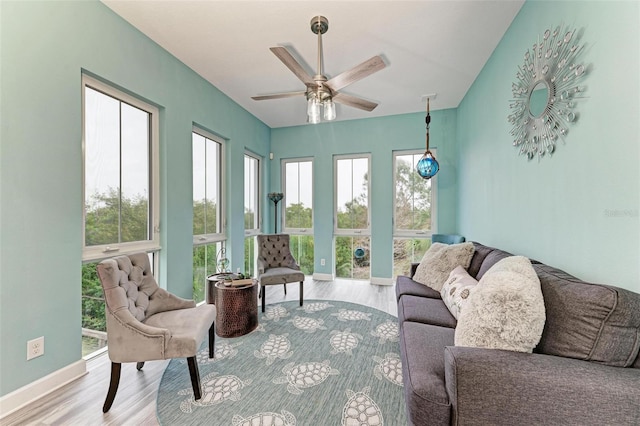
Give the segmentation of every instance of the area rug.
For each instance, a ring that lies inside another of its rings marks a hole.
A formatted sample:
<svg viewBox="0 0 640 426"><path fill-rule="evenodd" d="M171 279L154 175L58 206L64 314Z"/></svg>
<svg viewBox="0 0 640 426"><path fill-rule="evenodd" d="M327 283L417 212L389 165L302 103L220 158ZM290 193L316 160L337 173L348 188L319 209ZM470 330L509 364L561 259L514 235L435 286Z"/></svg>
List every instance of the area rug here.
<svg viewBox="0 0 640 426"><path fill-rule="evenodd" d="M387 313L358 304L324 300L307 300L301 308L296 301L267 306L266 312L260 315L258 328L248 335L232 339L216 338L215 358L209 360L206 342L197 354L203 392L201 400L194 401L186 360L172 360L168 365L159 386L157 401L157 415L160 425L228 425L232 426L269 425L291 426L296 425L406 425L398 336L397 319Z"/></svg>

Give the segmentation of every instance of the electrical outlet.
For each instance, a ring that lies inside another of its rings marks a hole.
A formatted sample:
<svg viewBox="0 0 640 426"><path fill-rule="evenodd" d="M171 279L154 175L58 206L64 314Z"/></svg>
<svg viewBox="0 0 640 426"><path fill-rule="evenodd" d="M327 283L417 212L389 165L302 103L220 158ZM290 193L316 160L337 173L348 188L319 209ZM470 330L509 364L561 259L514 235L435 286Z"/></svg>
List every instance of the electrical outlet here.
<svg viewBox="0 0 640 426"><path fill-rule="evenodd" d="M320 262L321 266L325 266L326 262L324 258L322 258Z"/></svg>
<svg viewBox="0 0 640 426"><path fill-rule="evenodd" d="M42 335L41 337L31 340L27 342L27 361L37 357L44 355L44 338Z"/></svg>

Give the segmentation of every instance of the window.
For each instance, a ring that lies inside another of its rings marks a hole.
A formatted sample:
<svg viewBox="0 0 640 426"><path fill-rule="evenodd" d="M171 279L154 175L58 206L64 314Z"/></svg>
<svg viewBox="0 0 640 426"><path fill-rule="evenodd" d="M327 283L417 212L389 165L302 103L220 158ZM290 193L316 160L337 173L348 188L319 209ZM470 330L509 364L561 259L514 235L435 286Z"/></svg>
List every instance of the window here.
<svg viewBox="0 0 640 426"><path fill-rule="evenodd" d="M141 251L151 251L159 249L158 130L158 110L151 106L84 75L83 80L83 149L84 153L83 170L84 185L83 226L83 261L97 260L119 254Z"/></svg>
<svg viewBox="0 0 640 426"><path fill-rule="evenodd" d="M255 262L257 254L256 249L256 237L260 232L261 221L260 200L261 183L260 178L260 159L256 156L250 153L245 153L244 160L244 218L245 240L245 249L244 272L255 277Z"/></svg>
<svg viewBox="0 0 640 426"><path fill-rule="evenodd" d="M225 238L223 226L222 176L223 141L201 129L194 128L192 135L193 153L193 253L193 297L197 302L204 300L207 276L217 272L217 257Z"/></svg>
<svg viewBox="0 0 640 426"><path fill-rule="evenodd" d="M282 179L284 191L284 203L285 208L283 226L284 232L290 235L291 252L305 275L313 275L314 266L313 208L313 159L287 159L282 161Z"/></svg>
<svg viewBox="0 0 640 426"><path fill-rule="evenodd" d="M343 278L370 279L370 188L369 184L370 164L370 155L355 155L353 156L334 156L335 184L335 215L334 219L336 276Z"/></svg>
<svg viewBox="0 0 640 426"><path fill-rule="evenodd" d="M158 109L88 76L82 76L83 128L82 136L83 158L83 206L82 323L82 355L87 356L106 345L106 329L102 288L96 273L96 265L99 260L116 255L142 251L149 253L152 266L156 266L156 257L153 252L159 249L158 120Z"/></svg>
<svg viewBox="0 0 640 426"><path fill-rule="evenodd" d="M430 237L435 226L436 177L428 180L422 179L415 170L415 165L424 153L420 151L398 151L393 154L394 182L394 275L408 274L411 262L419 262L431 243Z"/></svg>

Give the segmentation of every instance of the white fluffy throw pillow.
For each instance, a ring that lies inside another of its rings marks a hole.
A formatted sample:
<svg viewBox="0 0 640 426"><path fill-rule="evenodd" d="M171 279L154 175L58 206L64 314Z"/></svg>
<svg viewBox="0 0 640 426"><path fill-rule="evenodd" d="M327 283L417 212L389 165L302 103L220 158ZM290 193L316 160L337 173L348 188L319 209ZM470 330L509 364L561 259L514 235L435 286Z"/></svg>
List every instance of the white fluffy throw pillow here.
<svg viewBox="0 0 640 426"><path fill-rule="evenodd" d="M457 319L466 301L470 295L471 289L479 283L472 277L467 272L462 266L458 266L450 273L449 277L443 286L441 292L441 296L443 301L453 316Z"/></svg>
<svg viewBox="0 0 640 426"><path fill-rule="evenodd" d="M474 246L470 241L465 243L448 245L441 243L433 243L424 255L413 277L413 280L420 283L428 286L439 292L440 292L451 271L458 266L462 266L465 270L468 268L474 253Z"/></svg>
<svg viewBox="0 0 640 426"><path fill-rule="evenodd" d="M545 308L539 280L528 258L520 256L512 256L503 259L491 267L471 291L463 310L460 314L455 332L455 345L500 349L531 353L540 340L545 322Z"/></svg>

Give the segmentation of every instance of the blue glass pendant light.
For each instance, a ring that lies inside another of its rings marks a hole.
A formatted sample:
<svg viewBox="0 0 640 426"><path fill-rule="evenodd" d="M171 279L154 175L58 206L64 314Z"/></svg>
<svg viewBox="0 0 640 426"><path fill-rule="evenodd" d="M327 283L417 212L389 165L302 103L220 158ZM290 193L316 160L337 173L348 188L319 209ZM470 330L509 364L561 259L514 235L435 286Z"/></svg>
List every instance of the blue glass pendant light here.
<svg viewBox="0 0 640 426"><path fill-rule="evenodd" d="M429 127L431 119L430 114L429 102L429 98L427 98L427 114L425 119L426 125L426 149L425 153L417 163L416 166L417 173L423 178L427 180L431 178L436 175L439 170L439 165L437 161L429 149Z"/></svg>

